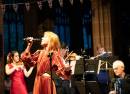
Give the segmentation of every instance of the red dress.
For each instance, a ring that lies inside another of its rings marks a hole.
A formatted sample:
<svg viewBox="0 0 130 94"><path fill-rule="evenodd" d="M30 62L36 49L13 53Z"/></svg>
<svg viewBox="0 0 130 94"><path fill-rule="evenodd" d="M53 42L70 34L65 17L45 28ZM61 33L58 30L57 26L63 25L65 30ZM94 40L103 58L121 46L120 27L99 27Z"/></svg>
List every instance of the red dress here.
<svg viewBox="0 0 130 94"><path fill-rule="evenodd" d="M35 55L31 55L31 57L34 63L35 62L37 65L37 71L34 84L33 93L34 94L56 94L56 90L54 82L50 79L52 78L49 76L42 75L45 73L49 73L47 72L50 71L50 60L48 56L48 52L44 51L46 50L41 50L39 54ZM58 67L58 70L56 71L58 75L59 74L61 77L62 75L62 71L61 71L64 67L64 65L61 58L60 57L59 53L57 52L53 52L52 59L52 66L55 65ZM27 57L26 59L26 54L27 53L23 54L21 58L27 62L26 60L29 60L30 63L30 61ZM53 93L50 92L52 91ZM52 83L50 82L52 81Z"/></svg>
<svg viewBox="0 0 130 94"><path fill-rule="evenodd" d="M28 94L27 91L27 90L24 78L24 73L22 69L20 67L19 69L14 71L10 76L11 82L10 94ZM8 64L9 68L12 68L13 66L14 65Z"/></svg>

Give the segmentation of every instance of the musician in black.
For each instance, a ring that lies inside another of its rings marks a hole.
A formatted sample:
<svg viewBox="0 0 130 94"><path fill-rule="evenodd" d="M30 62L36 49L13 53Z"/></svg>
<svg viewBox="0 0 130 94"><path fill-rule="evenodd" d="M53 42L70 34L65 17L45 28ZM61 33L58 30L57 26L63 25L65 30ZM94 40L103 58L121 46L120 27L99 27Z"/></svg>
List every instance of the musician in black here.
<svg viewBox="0 0 130 94"><path fill-rule="evenodd" d="M113 66L111 67L113 67L113 71L114 71L116 77L115 78L113 81L113 87L114 87L112 91L109 92L109 94L130 94L130 75L125 73L125 66L123 62L124 61L118 60L117 60L113 62Z"/></svg>

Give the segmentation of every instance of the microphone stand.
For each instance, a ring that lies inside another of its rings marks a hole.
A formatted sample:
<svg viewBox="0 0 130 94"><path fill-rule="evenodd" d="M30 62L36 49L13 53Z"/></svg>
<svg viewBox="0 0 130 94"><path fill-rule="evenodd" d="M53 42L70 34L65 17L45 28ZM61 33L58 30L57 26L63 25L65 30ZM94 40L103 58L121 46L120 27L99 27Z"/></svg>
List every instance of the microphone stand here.
<svg viewBox="0 0 130 94"><path fill-rule="evenodd" d="M52 78L53 80L52 73L52 58L53 52L49 52L48 56L50 60L50 66L51 78L51 94L53 94L53 85Z"/></svg>
<svg viewBox="0 0 130 94"><path fill-rule="evenodd" d="M87 94L87 87L86 82L87 84L86 80L85 75L86 77L86 71L85 67L86 63L86 58L87 56L84 49L82 52L83 59L83 63L84 69L83 78L85 86L85 94Z"/></svg>
<svg viewBox="0 0 130 94"><path fill-rule="evenodd" d="M87 94L87 84L85 76L86 76L86 71L85 67L86 63L86 58L84 53L83 57L83 61L84 67L83 79L85 84L85 94Z"/></svg>

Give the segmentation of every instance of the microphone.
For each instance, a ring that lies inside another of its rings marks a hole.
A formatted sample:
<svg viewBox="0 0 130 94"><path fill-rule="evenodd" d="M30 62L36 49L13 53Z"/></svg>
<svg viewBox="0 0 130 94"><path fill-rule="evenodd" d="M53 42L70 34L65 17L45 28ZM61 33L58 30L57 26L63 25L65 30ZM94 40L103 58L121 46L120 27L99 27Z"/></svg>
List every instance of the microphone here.
<svg viewBox="0 0 130 94"><path fill-rule="evenodd" d="M33 38L32 41L41 41L41 39L39 38ZM23 40L28 41L32 40L29 38L23 38Z"/></svg>
<svg viewBox="0 0 130 94"><path fill-rule="evenodd" d="M53 52L49 52L48 57L52 58Z"/></svg>

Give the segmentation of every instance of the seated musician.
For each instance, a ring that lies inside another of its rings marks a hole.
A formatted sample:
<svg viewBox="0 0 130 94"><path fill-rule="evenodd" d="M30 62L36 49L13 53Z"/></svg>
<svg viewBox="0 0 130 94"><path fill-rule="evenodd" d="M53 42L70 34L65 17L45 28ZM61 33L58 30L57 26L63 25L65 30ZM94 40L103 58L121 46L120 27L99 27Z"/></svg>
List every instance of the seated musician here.
<svg viewBox="0 0 130 94"><path fill-rule="evenodd" d="M106 52L104 47L98 47L97 50L97 55L95 57L91 57L90 59L103 58L109 57L110 56L110 52Z"/></svg>
<svg viewBox="0 0 130 94"><path fill-rule="evenodd" d="M123 62L124 61L119 60L115 60L117 61L114 61L112 67L113 67L113 71L114 71L116 77L114 81L113 82L113 88L111 89L114 89L110 91L109 94L130 94L130 75L129 75L125 73L125 66Z"/></svg>

